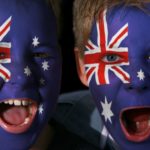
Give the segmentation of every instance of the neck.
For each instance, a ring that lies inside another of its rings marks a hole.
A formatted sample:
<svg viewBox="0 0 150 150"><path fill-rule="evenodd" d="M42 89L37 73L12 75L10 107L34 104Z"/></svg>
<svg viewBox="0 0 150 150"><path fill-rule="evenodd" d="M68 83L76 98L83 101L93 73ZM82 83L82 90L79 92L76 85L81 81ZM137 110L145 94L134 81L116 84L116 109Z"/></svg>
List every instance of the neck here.
<svg viewBox="0 0 150 150"><path fill-rule="evenodd" d="M54 135L54 131L52 127L50 125L46 125L39 136L36 142L31 148L30 150L47 150L49 145L50 145L50 144L52 140Z"/></svg>

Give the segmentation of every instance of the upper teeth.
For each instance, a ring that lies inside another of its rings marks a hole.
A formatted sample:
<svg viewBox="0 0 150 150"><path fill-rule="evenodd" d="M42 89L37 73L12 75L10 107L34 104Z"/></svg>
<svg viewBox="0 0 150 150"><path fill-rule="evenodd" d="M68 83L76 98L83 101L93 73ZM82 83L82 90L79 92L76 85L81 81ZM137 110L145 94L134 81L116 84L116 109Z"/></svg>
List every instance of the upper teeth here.
<svg viewBox="0 0 150 150"><path fill-rule="evenodd" d="M0 102L1 103L3 103L11 105L19 106L23 105L24 106L30 105L32 102L24 100L6 100L8 101Z"/></svg>

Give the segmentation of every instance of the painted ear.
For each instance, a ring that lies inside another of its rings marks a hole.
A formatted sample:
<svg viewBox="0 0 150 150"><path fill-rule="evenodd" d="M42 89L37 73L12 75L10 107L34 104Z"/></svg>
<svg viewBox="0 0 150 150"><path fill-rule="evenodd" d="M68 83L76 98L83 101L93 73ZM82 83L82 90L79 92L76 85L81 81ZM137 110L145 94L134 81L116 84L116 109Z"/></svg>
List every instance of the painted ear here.
<svg viewBox="0 0 150 150"><path fill-rule="evenodd" d="M81 58L80 51L78 48L74 48L75 57L77 70L79 78L80 78L80 80L84 85L88 87L88 83L85 71L84 60L82 56Z"/></svg>

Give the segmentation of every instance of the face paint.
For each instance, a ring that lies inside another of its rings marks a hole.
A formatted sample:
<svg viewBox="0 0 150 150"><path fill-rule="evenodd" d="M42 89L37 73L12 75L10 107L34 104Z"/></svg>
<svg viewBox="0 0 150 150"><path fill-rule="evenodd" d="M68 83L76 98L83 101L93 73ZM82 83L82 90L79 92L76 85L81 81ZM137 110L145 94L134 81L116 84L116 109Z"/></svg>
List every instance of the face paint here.
<svg viewBox="0 0 150 150"><path fill-rule="evenodd" d="M56 33L56 24L54 16L51 10L44 1L40 0L19 0L21 1L13 0L9 1L9 0L4 1L0 0L0 91L0 111L0 143L1 149L6 150L28 150L30 146L34 143L38 136L41 130L48 121L54 109L59 92L60 85L61 67L61 58L59 53L57 40Z"/></svg>
<svg viewBox="0 0 150 150"><path fill-rule="evenodd" d="M96 39L92 37L91 36L92 39L88 41L87 46L86 44L87 51L85 51L85 57L84 57L86 64L85 63L87 77L90 83L90 81L93 75L95 75L96 82L98 85L101 84L109 84L109 71L111 71L119 78L125 83L129 83L129 74L123 70L121 66L125 65L129 65L128 58L128 48L126 47L119 47L121 42L127 37L128 33L128 24L126 24L119 30L117 32L112 38L108 44L107 38L108 40L108 31L105 11L102 18L100 21L96 23L96 30L93 32L96 32ZM121 61L120 57L124 58Z"/></svg>
<svg viewBox="0 0 150 150"><path fill-rule="evenodd" d="M150 99L149 101L150 93L149 89L150 79L150 73L149 69L150 65L149 57L150 53L150 16L138 9L133 7L127 8L129 7L124 8L123 10L121 6L105 12L104 12L99 21L95 22L93 26L90 38L85 47L84 59L87 78L89 82L89 87L92 94L96 103L105 125L110 134L113 138L118 144L122 150L132 150L130 149L142 150L143 149L148 150L150 146L150 127L149 123L150 113Z"/></svg>

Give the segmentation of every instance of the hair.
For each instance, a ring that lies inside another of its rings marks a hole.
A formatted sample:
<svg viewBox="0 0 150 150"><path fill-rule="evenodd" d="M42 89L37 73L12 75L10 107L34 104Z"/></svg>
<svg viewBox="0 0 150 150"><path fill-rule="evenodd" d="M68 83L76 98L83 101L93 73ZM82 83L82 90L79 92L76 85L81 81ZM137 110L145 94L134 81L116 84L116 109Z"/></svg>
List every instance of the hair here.
<svg viewBox="0 0 150 150"><path fill-rule="evenodd" d="M61 28L61 24L60 26L61 22L61 4L60 0L46 0L46 1L48 4L52 9L56 18L57 26L58 38L60 36Z"/></svg>
<svg viewBox="0 0 150 150"><path fill-rule="evenodd" d="M46 0L52 8L56 17L59 18L60 16L60 0Z"/></svg>
<svg viewBox="0 0 150 150"><path fill-rule="evenodd" d="M93 21L98 19L100 13L105 9L109 9L117 5L123 4L123 6L134 6L142 10L145 10L146 3L149 3L150 1L150 0L76 0L74 1L73 16L73 27L75 39L75 47L77 47L81 50L81 54L83 54L83 52L84 46L88 39L91 29Z"/></svg>

